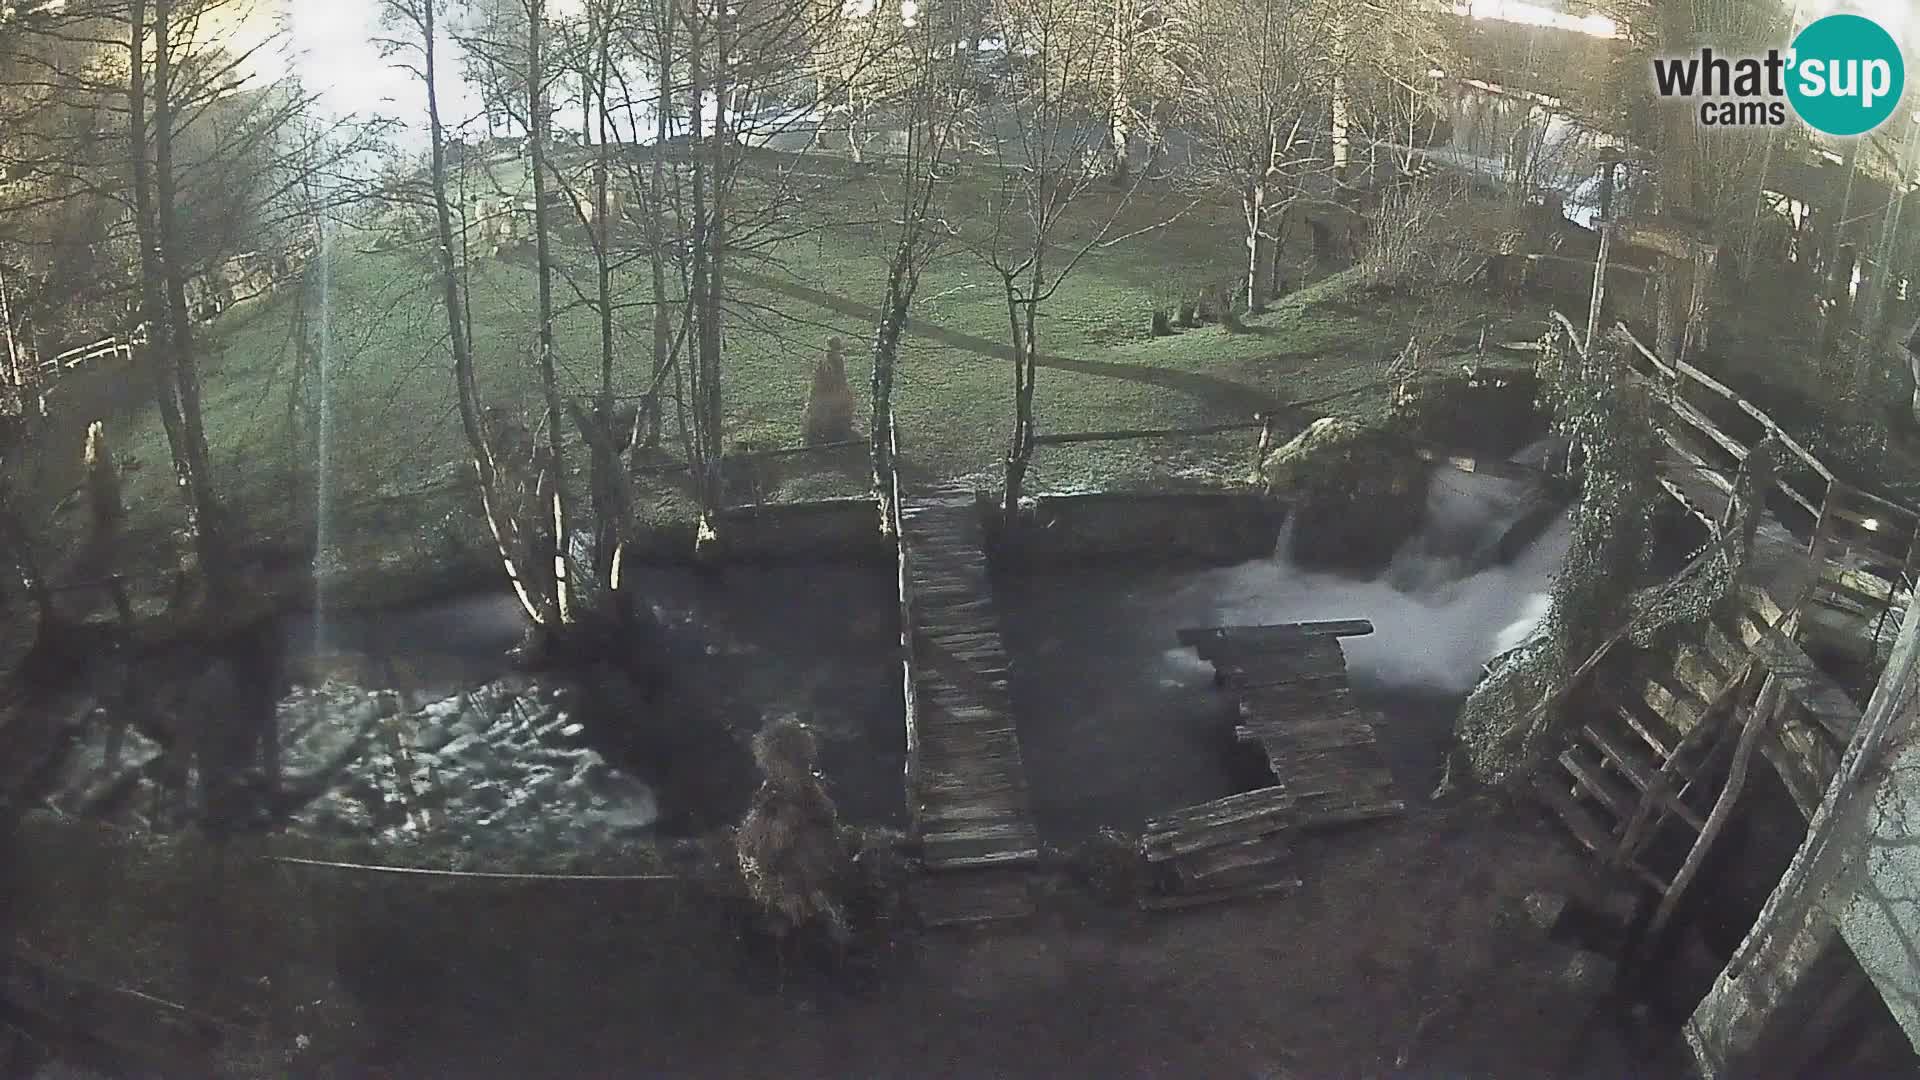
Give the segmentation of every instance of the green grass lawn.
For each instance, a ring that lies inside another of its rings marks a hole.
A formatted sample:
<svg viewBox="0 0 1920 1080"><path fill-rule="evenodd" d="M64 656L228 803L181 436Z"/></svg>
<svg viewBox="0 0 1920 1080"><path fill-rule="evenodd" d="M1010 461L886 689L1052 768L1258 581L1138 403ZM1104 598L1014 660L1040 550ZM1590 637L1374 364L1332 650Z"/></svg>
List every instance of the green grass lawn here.
<svg viewBox="0 0 1920 1080"><path fill-rule="evenodd" d="M1541 313L1472 291L1425 300L1369 294L1351 274L1328 277L1285 298L1239 333L1209 326L1158 339L1149 336L1151 310L1238 274L1244 252L1237 213L1160 193L1139 198L1109 235L1170 223L1091 251L1043 310L1036 416L1042 433L1235 422L1300 401L1326 402L1288 415L1297 423L1325 413L1365 413L1385 405L1384 370L1413 328L1445 320L1470 340L1483 318L1522 324ZM320 473L291 448L287 421L299 295L291 289L233 310L202 332L205 409L219 483L251 529L267 534L296 525L303 492L324 478L334 539L380 548L398 534L469 533L473 525L438 292L422 247L375 252L372 234L343 229L307 296L316 331L326 297L329 439ZM830 333L845 336L856 397L865 398L866 349L884 287L889 229L855 224L804 228L806 218L857 219L859 193L823 191L782 228L799 236L734 259L724 378L729 446L764 449L797 445L810 373ZM997 276L958 240L947 247L923 277L900 362L895 402L905 472L911 481L964 476L994 487L1012 415L1006 312ZM1041 448L1033 469L1033 487L1114 487L1229 482L1247 471L1255 436L1241 435ZM531 365L536 274L520 263L476 258L471 286L474 350L484 399L537 415L537 382ZM785 499L862 494L868 486L863 457L845 454L783 458L746 497ZM556 334L564 388L584 397L598 385L597 319L562 280ZM651 334L644 263L620 273L619 392L637 394L650 362ZM171 520L179 502L169 482L164 432L150 414L124 435L126 451L147 464L128 483L135 512ZM691 510L681 477L664 473L640 493L642 514L653 520L686 518ZM1054 254L1062 261L1111 210L1099 195L1066 225ZM570 239L559 254L567 279L590 283L585 249ZM677 457L677 422L669 406L665 455Z"/></svg>

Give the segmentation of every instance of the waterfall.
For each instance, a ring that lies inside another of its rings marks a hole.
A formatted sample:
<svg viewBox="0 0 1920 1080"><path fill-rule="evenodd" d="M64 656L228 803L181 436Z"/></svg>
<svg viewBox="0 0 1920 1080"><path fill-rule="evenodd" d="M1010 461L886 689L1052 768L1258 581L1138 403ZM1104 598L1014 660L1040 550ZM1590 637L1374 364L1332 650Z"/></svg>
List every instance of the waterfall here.
<svg viewBox="0 0 1920 1080"><path fill-rule="evenodd" d="M1487 661L1533 637L1547 613L1551 581L1563 562L1571 534L1565 513L1554 516L1531 541L1503 562L1497 551L1502 537L1538 504L1538 490L1528 483L1442 469L1435 473L1422 530L1406 542L1385 570L1368 579L1302 569L1287 554L1291 530L1284 530L1274 557L1192 576L1169 603L1186 625L1279 623L1324 619L1367 618L1375 624L1374 634L1342 640L1355 685L1387 691L1458 694L1470 689ZM1189 651L1173 650L1166 655L1170 668L1199 670Z"/></svg>

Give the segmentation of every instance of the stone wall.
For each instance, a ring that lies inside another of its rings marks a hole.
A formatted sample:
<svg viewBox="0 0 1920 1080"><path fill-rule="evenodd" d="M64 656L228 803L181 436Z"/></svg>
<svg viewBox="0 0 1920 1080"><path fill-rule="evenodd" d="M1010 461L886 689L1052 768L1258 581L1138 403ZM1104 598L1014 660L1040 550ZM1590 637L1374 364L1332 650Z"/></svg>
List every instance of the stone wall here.
<svg viewBox="0 0 1920 1080"><path fill-rule="evenodd" d="M1284 515L1284 506L1256 494L1219 492L1167 494L1103 493L1038 496L1022 513L1022 531L1014 545L1002 545L997 557L1026 566L1106 560L1145 561L1163 563L1196 562L1227 564L1272 554Z"/></svg>
<svg viewBox="0 0 1920 1080"><path fill-rule="evenodd" d="M872 498L860 497L785 504L770 504L728 509L717 515L712 536L686 552L704 562L802 563L825 562L889 563L894 557L891 541L880 533L878 503Z"/></svg>

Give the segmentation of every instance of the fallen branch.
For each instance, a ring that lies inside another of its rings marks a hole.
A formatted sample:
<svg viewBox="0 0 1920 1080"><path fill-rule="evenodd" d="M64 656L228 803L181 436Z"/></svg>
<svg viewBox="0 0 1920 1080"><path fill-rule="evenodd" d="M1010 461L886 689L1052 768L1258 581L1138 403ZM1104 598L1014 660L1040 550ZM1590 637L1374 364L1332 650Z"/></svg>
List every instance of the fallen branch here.
<svg viewBox="0 0 1920 1080"><path fill-rule="evenodd" d="M614 875L465 871L319 860L285 856L264 856L267 861L285 864L368 873L382 873L482 880L563 882L610 882L675 881L682 880L678 875L652 874Z"/></svg>

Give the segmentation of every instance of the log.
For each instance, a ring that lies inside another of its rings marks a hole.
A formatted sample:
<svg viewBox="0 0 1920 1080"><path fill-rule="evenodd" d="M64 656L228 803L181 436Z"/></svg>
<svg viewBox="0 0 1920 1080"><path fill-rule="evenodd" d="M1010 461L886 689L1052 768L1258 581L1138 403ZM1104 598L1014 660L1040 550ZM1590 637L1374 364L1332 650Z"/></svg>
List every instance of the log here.
<svg viewBox="0 0 1920 1080"><path fill-rule="evenodd" d="M1119 429L1115 430L1035 435L1031 441L1036 445L1062 445L1093 442L1174 437L1184 437L1261 430L1266 422L1260 419L1249 422L1238 422L1182 428L1140 429Z"/></svg>

